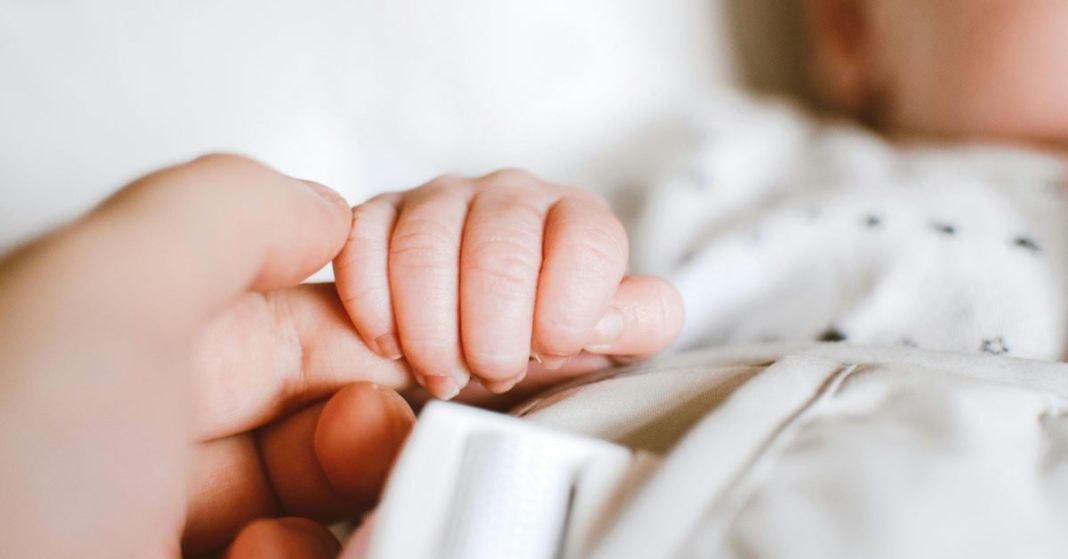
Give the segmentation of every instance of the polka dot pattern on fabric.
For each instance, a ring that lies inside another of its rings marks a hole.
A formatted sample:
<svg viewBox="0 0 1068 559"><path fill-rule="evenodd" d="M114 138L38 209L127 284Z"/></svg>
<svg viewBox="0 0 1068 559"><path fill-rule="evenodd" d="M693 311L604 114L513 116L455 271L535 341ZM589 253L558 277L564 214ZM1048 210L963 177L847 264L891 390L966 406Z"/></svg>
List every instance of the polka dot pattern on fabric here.
<svg viewBox="0 0 1068 559"><path fill-rule="evenodd" d="M719 130L732 141L706 142L663 181L654 185L632 243L636 272L664 275L680 290L688 316L677 347L684 348L768 342L775 339L857 343L1045 359L1062 359L1068 348L1068 162L1039 152L997 146L936 144L897 145L865 129L810 117L804 111L773 101L732 99L700 127Z"/></svg>
<svg viewBox="0 0 1068 559"><path fill-rule="evenodd" d="M951 224L935 222L931 224L932 229L939 233L943 235L950 236L955 236L958 232L956 226Z"/></svg>
<svg viewBox="0 0 1068 559"><path fill-rule="evenodd" d="M822 333L818 339L823 342L840 342L845 341L849 338L845 333L834 327L832 327Z"/></svg>
<svg viewBox="0 0 1068 559"><path fill-rule="evenodd" d="M1010 350L1002 337L997 337L995 338L983 340L981 347L982 352L993 355L1003 355L1009 353Z"/></svg>

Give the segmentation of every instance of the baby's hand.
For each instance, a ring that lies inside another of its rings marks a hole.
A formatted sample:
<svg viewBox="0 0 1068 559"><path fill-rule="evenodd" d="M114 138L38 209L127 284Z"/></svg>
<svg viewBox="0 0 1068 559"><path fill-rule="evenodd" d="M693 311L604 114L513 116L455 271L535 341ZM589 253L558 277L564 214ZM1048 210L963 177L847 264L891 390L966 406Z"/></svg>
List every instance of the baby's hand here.
<svg viewBox="0 0 1068 559"><path fill-rule="evenodd" d="M418 381L437 397L452 398L473 376L492 392L505 392L525 377L531 358L547 369L557 369L582 352L635 359L662 350L674 339L682 325L682 303L672 287L657 277L624 276L629 251L625 231L604 201L590 192L548 184L522 171L505 170L477 179L443 177L408 192L383 194L353 209L353 227L348 243L334 262L338 291L352 321L370 347L387 358L406 358Z"/></svg>

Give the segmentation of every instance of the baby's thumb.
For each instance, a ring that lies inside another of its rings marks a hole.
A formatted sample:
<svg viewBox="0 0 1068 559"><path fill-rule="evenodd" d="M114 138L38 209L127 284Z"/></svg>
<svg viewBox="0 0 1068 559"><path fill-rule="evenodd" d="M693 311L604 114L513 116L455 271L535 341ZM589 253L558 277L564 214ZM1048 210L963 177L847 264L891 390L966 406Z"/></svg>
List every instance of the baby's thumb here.
<svg viewBox="0 0 1068 559"><path fill-rule="evenodd" d="M622 281L607 311L596 326L591 340L584 349L591 353L614 356L643 357L656 353L666 348L678 335L683 325L684 313L682 301L676 290L667 282L661 278L649 276L627 276Z"/></svg>

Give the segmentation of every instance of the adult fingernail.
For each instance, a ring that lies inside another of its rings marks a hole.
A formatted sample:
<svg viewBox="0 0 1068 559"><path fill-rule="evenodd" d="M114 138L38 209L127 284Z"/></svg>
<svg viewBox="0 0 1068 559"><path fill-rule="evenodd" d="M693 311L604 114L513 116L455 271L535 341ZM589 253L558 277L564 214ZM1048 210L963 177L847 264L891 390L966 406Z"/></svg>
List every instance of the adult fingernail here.
<svg viewBox="0 0 1068 559"><path fill-rule="evenodd" d="M314 181L300 179L300 180L313 192L332 205L343 205L348 206L347 202L340 194L326 186Z"/></svg>
<svg viewBox="0 0 1068 559"><path fill-rule="evenodd" d="M610 308L595 326L593 335L587 347L592 348L599 346L606 346L618 340L623 334L625 326L625 322L623 314L618 310L614 308Z"/></svg>
<svg viewBox="0 0 1068 559"><path fill-rule="evenodd" d="M452 377L440 375L430 375L425 378L425 385L432 395L442 400L450 400L460 393L460 388Z"/></svg>
<svg viewBox="0 0 1068 559"><path fill-rule="evenodd" d="M379 355L391 360L399 360L402 356L399 340L396 335L392 333L388 333L380 336L375 339L375 344L377 345Z"/></svg>

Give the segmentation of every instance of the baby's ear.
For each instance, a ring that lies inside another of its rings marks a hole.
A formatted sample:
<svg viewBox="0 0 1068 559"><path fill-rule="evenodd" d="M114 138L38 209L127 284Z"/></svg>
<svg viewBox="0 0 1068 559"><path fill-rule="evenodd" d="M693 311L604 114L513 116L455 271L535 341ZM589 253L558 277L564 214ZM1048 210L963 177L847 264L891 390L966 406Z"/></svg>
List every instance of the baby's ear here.
<svg viewBox="0 0 1068 559"><path fill-rule="evenodd" d="M865 113L874 92L876 65L878 61L876 54L876 36L873 24L873 0L805 0L812 55L810 62L812 75L817 91L835 108L856 114Z"/></svg>

